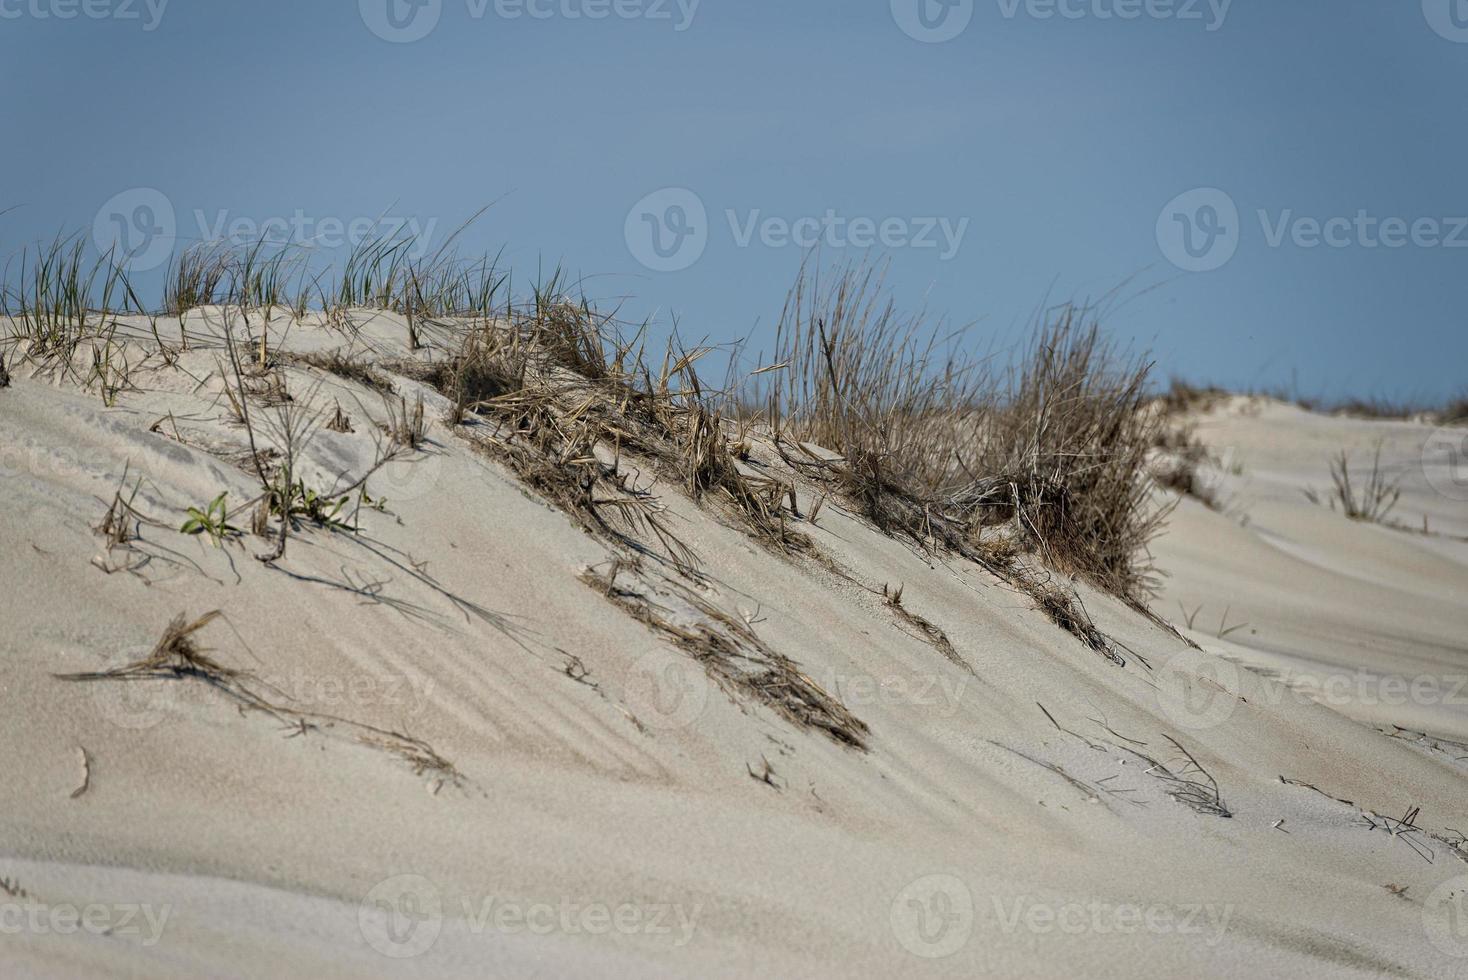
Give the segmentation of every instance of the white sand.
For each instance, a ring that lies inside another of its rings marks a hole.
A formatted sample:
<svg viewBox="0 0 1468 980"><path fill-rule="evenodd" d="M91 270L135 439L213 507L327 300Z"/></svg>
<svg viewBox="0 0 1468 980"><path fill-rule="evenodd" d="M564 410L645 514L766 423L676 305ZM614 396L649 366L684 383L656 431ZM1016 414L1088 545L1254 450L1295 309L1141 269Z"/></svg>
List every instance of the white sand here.
<svg viewBox="0 0 1468 980"><path fill-rule="evenodd" d="M1442 887L1468 887L1450 828L1468 829L1463 748L1385 736L1387 724L1468 740L1468 693L1447 694L1468 668L1468 544L1356 524L1304 500L1299 485L1325 486L1328 453L1386 436L1386 458L1408 474L1399 516L1468 535L1468 504L1435 493L1412 465L1431 427L1318 418L1283 406L1231 404L1209 418L1204 437L1235 450L1244 472L1225 481L1243 523L1185 500L1155 552L1169 579L1155 609L1170 620L1201 603L1193 632L1202 654L1110 598L1082 589L1087 608L1128 660L1119 668L1083 646L990 576L961 562L933 561L826 504L812 537L867 586L903 583L906 606L945 629L972 675L899 626L880 598L818 567L776 558L666 484L657 488L680 533L705 561L715 602L746 615L766 644L792 658L871 727L870 752L858 752L725 695L684 657L577 579L608 551L434 420L428 452L369 483L389 512L363 512L361 535L305 531L276 570L255 561L259 538L222 548L175 531L186 510L227 489L236 504L254 495L252 477L219 455L244 440L228 423L213 351L194 350L180 361L199 381L150 361L115 405L20 370L0 396L0 644L1 877L17 896L0 895L0 973L9 976L1053 976L1453 975L1468 966L1468 936L1443 930ZM69 683L52 674L117 666L146 654L172 616L224 610L198 637L223 664L248 669L296 705L424 738L465 776L450 786L338 728L301 733L195 680ZM1241 665L1322 678L1356 671L1429 678L1439 695L1399 704L1315 703ZM136 573L99 571L97 525L125 467L148 478L137 505L165 526L145 528ZM317 398L338 398L358 431L319 434L309 456L322 475L355 469L372 453L367 414L383 416L378 396L329 376ZM1213 775L1232 818L1194 812L1127 747L1183 770L1172 736ZM1361 810L1398 818L1415 805L1421 831L1398 836L1369 828ZM402 322L380 315L363 327L381 350L401 349ZM289 339L295 349L339 345L340 335L306 325ZM1223 609L1249 628L1214 638ZM303 392L318 372L291 368L291 390Z"/></svg>

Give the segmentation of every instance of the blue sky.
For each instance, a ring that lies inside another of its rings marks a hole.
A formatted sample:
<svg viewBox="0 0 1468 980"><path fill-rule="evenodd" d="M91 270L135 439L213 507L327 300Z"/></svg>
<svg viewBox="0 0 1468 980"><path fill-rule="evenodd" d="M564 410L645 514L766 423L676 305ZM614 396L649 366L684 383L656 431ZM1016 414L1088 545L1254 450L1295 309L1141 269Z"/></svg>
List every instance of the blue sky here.
<svg viewBox="0 0 1468 980"><path fill-rule="evenodd" d="M522 282L557 261L584 277L589 294L716 341L767 336L814 229L827 262L861 258L868 245L890 257L897 298L973 323L977 349L1014 340L1042 297L1100 296L1124 281L1157 286L1115 310L1108 329L1154 352L1161 372L1238 386L1294 386L1306 394L1438 399L1468 384L1468 0L798 0L340 0L0 0L0 67L8 141L0 203L0 253L70 229L101 241L145 225L167 244L262 227L329 246L349 225L403 219L439 238L482 205L494 205L463 237L465 249L503 252Z"/></svg>

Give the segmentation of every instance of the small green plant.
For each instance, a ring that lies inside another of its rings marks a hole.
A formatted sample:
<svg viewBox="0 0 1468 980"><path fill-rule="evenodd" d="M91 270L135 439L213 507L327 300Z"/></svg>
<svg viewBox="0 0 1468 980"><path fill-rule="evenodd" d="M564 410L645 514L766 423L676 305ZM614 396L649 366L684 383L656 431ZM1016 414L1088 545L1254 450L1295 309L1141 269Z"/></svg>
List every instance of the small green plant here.
<svg viewBox="0 0 1468 980"><path fill-rule="evenodd" d="M385 497L379 498L374 498L369 494L364 486L359 493L359 505L378 512L386 512L387 500Z"/></svg>
<svg viewBox="0 0 1468 980"><path fill-rule="evenodd" d="M188 517L179 529L183 533L193 535L208 534L217 548L224 542L240 533L238 529L228 523L227 491L217 496L202 510L195 507L188 508Z"/></svg>
<svg viewBox="0 0 1468 980"><path fill-rule="evenodd" d="M356 529L340 516L350 500L350 494L334 498L325 496L305 486L303 481L297 480L283 495L278 487L271 490L270 512L275 516L297 520L306 520L329 529L351 531Z"/></svg>

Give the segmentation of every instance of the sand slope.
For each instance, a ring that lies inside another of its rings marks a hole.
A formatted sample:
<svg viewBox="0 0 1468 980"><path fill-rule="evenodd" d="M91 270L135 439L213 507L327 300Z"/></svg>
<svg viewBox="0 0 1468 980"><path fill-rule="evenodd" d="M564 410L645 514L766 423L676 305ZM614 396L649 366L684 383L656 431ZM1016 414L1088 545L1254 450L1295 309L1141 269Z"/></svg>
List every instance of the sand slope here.
<svg viewBox="0 0 1468 980"><path fill-rule="evenodd" d="M655 489L707 574L703 599L742 621L869 725L868 752L847 747L722 690L689 660L581 580L610 561L607 549L444 426L431 391L429 445L368 483L386 509L361 511L359 533L303 530L275 569L257 563L258 537L221 548L177 532L187 507L254 496L254 478L238 464L244 433L228 421L215 352L200 341L175 367L141 363L116 403L19 371L0 397L2 675L0 776L10 792L0 818L0 951L7 976L292 976L1058 976L1448 975L1468 962L1468 941L1443 914L1443 890L1468 886L1457 827L1468 829L1460 748L1386 736L1371 725L1389 722L1453 738L1468 735L1463 708L1445 704L1329 708L1290 694L1244 664L1401 672L1444 679L1465 672L1462 544L1349 523L1290 492L1297 477L1324 486L1324 455L1380 428L1269 408L1219 413L1206 436L1237 447L1244 471L1235 489L1249 525L1186 501L1156 553L1169 578L1159 612L1206 603L1193 631L1202 652L1108 597L1081 589L1087 608L1127 661L1118 667L1063 632L987 572L885 538L829 501L808 531L834 567L775 556L665 483ZM343 719L303 730L195 679L76 683L53 675L121 665L145 656L173 616L224 612L196 638L280 704ZM327 485L371 460L378 394L300 365L287 369L291 391L343 406L355 432L320 432L309 451L313 484ZM153 518L134 550L100 557L97 526L125 471L146 477L136 505ZM458 781L361 740L365 725L422 739L458 770ZM1468 535L1468 507L1420 485L1406 495L1401 510ZM968 669L952 662L883 603L880 586L902 584L905 607L942 628ZM399 318L362 315L360 340L380 357L407 356ZM341 334L307 322L288 341L295 351L341 346ZM1393 424L1387 445L1406 459L1431 429ZM1394 837L1361 814L1397 818L1416 805L1416 830ZM1218 641L1207 629L1224 606L1252 627ZM1185 804L1211 778L1228 817ZM67 930L72 907L96 927Z"/></svg>

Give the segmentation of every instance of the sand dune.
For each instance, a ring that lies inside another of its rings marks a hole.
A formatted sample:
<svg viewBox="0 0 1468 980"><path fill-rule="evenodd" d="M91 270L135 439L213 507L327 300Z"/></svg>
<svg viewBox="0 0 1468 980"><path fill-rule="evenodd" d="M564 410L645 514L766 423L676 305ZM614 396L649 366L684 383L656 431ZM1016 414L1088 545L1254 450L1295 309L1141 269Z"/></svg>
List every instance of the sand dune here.
<svg viewBox="0 0 1468 980"><path fill-rule="evenodd" d="M401 317L361 313L355 340L408 403L424 397L427 442L371 478L355 532L304 526L274 567L254 559L269 543L248 533L224 545L177 531L189 508L257 495L244 428L232 423L210 310L188 315L194 346L170 366L136 342L131 385L114 402L17 368L0 398L3 647L0 862L6 976L234 976L1168 976L1453 975L1468 961L1468 923L1450 897L1468 891L1468 690L1468 502L1433 488L1422 466L1432 425L1328 418L1269 401L1229 400L1203 417L1199 436L1238 471L1220 475L1223 513L1185 498L1153 552L1166 581L1154 607L1199 646L1078 581L1076 589L1123 664L1099 655L1035 610L1031 599L982 569L884 536L832 499L803 527L823 558L780 556L648 468L661 518L702 562L698 587L621 573L608 547L441 420L451 406L413 375ZM730 688L628 608L723 634L794 665L791 677L829 693L864 729L862 749ZM295 360L282 369L293 396L345 412L352 431L319 431L299 470L308 486L326 489L370 467L388 411L379 392ZM1300 492L1328 486L1327 457L1345 447L1363 457L1377 442L1405 488L1394 516L1433 535L1349 521ZM173 617L223 613L191 638L241 679L64 680L58 674L105 671L146 658ZM117 491L139 478L140 538L110 552L95 530ZM297 354L342 347L343 334L308 316L281 348ZM787 472L806 514L821 491ZM756 445L754 465L784 470L779 457ZM902 586L902 616L881 593ZM942 630L949 653L914 622Z"/></svg>

